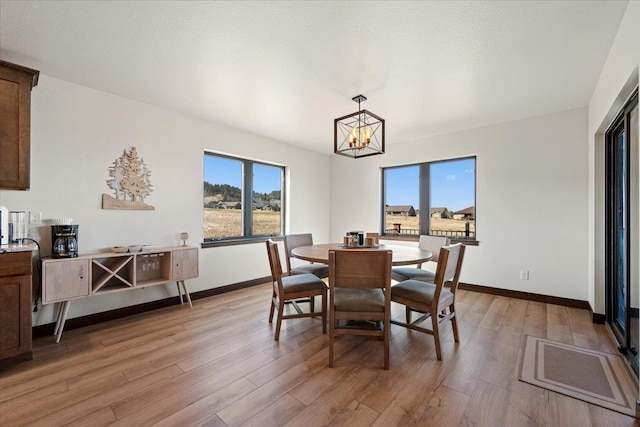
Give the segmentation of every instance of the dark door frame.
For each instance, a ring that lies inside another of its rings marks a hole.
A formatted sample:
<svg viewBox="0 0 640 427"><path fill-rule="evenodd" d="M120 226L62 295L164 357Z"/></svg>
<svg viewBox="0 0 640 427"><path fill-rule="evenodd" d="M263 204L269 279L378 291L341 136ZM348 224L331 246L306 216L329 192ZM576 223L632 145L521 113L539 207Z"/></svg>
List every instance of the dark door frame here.
<svg viewBox="0 0 640 427"><path fill-rule="evenodd" d="M620 344L620 351L626 355L634 369L638 374L638 362L637 355L630 353L631 336L630 338L631 310L630 296L631 292L631 268L626 268L625 291L627 297L625 319L625 331L621 331L616 325L613 317L615 300L613 296L613 287L614 279L617 275L616 265L617 265L615 241L613 237L616 232L614 217L617 213L614 205L615 179L612 169L615 153L614 137L619 134L620 129L624 131L626 144L625 157L626 169L625 180L627 184L624 195L627 202L624 213L627 219L626 237L626 245L625 250L627 267L631 266L631 237L629 233L629 221L631 217L630 194L631 162L630 155L631 151L629 144L631 132L629 114L638 103L638 89L636 89L605 134L605 222L606 232L605 241L606 253L605 258L606 290L605 294L606 300L606 320Z"/></svg>

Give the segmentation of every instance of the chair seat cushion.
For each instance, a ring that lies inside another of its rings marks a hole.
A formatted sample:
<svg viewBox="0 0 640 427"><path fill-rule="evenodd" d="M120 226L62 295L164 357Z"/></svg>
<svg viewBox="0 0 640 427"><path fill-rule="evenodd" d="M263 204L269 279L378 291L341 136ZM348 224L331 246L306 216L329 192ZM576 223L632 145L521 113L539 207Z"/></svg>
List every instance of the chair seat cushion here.
<svg viewBox="0 0 640 427"><path fill-rule="evenodd" d="M319 290L326 289L327 285L315 275L311 274L300 274L296 275L288 276L282 278L282 282L285 293L292 293L313 290Z"/></svg>
<svg viewBox="0 0 640 427"><path fill-rule="evenodd" d="M385 298L382 289L366 289L344 288L335 289L334 305L336 311L357 312L383 312L385 307Z"/></svg>
<svg viewBox="0 0 640 427"><path fill-rule="evenodd" d="M433 300L436 288L436 284L415 280L407 280L391 287L391 298L398 297L426 305L430 305ZM446 307L452 303L454 295L449 289L443 287L440 296L439 306L443 306Z"/></svg>
<svg viewBox="0 0 640 427"><path fill-rule="evenodd" d="M329 269L328 265L324 264L316 263L311 264L307 264L293 268L291 269L290 273L291 275L308 274L313 274L319 278L323 278L328 277L329 273Z"/></svg>
<svg viewBox="0 0 640 427"><path fill-rule="evenodd" d="M417 280L425 282L433 282L435 278L435 273L430 271L417 268L413 267L397 267L392 269L392 279L401 282L408 280Z"/></svg>

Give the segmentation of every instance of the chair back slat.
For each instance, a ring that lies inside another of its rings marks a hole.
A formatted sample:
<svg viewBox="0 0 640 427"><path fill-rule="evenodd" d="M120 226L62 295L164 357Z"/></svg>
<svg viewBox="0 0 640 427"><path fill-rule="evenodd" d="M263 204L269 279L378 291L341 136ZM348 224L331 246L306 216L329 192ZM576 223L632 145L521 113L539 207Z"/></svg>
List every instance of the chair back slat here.
<svg viewBox="0 0 640 427"><path fill-rule="evenodd" d="M421 249L430 251L434 254L430 261L437 262L439 261L439 257L440 249L450 244L450 238L443 236L439 236L421 235L419 239L418 247Z"/></svg>
<svg viewBox="0 0 640 427"><path fill-rule="evenodd" d="M433 305L438 306L440 295L445 284L448 284L452 293L455 293L457 287L463 259L465 247L461 242L453 245L442 247L439 252L439 261L435 276L435 281L436 289L433 300Z"/></svg>
<svg viewBox="0 0 640 427"><path fill-rule="evenodd" d="M391 268L391 259L392 253L388 250L364 249L346 249L344 250L329 250L330 279L330 284L336 287L349 288L377 288L386 289L390 286Z"/></svg>
<svg viewBox="0 0 640 427"><path fill-rule="evenodd" d="M448 276L452 274L452 279L447 281L450 291L455 294L458 286L461 272L464 255L466 248L462 243L459 243L460 247L455 257L455 261L450 258L446 274ZM451 273L450 268L454 269L453 273Z"/></svg>
<svg viewBox="0 0 640 427"><path fill-rule="evenodd" d="M449 246L449 254L448 259L446 264L446 268L444 277L446 282L452 281L458 271L458 261L464 246L461 244L457 244L460 246Z"/></svg>
<svg viewBox="0 0 640 427"><path fill-rule="evenodd" d="M274 291L278 297L282 297L284 295L284 291L282 281L282 270L278 248L276 243L272 239L268 239L266 242L267 251L269 260L272 278Z"/></svg>
<svg viewBox="0 0 640 427"><path fill-rule="evenodd" d="M285 251L286 257L287 271L291 272L291 264L290 259L292 256L292 250L300 246L304 246L313 245L313 238L311 233L305 233L303 234L293 234L285 235L284 238Z"/></svg>

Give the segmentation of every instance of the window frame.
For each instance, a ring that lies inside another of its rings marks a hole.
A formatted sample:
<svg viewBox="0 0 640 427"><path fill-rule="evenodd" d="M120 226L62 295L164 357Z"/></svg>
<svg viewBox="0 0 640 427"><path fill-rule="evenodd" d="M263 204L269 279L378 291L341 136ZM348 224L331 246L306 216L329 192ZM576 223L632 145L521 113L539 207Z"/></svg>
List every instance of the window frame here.
<svg viewBox="0 0 640 427"><path fill-rule="evenodd" d="M206 156L210 156L238 161L242 163L241 171L242 175L241 180L242 184L241 191L242 219L241 230L242 236L235 236L211 238L205 237L203 232L203 241L201 246L205 248L209 247L224 246L253 243L265 241L269 239L280 240L284 237L286 208L285 204L286 196L286 166L269 162L251 159L205 150L204 152L203 163ZM267 234L253 235L253 169L254 165L260 165L277 168L281 169L280 182L280 190L281 194L280 203L280 230L278 234ZM203 184L205 183L203 170ZM203 218L203 230L204 228L204 216Z"/></svg>
<svg viewBox="0 0 640 427"><path fill-rule="evenodd" d="M450 236L450 240L454 243L461 242L470 245L478 245L477 234L477 155L468 156L415 163L383 167L381 169L381 183L380 236L385 239L392 240L406 240L411 241L418 240L420 235L429 235L431 219L430 210L430 197L431 193L430 182L430 169L432 165L442 163L473 159L474 163L474 196L473 205L475 210L474 215L474 238L468 237ZM418 207L420 212L429 212L427 216L421 215L418 223L419 235L400 234L398 235L386 233L386 192L385 171L389 170L413 166L419 166L419 198Z"/></svg>

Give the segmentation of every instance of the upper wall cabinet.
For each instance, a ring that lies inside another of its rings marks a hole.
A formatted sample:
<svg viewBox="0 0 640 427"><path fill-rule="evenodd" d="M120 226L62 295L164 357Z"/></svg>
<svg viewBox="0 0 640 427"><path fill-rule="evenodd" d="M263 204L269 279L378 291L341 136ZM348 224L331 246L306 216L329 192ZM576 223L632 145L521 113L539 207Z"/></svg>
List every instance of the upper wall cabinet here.
<svg viewBox="0 0 640 427"><path fill-rule="evenodd" d="M39 71L0 60L0 189L13 189L24 190L29 189L30 183L30 105L31 89L37 85Z"/></svg>

